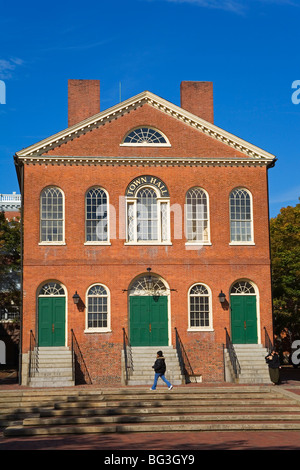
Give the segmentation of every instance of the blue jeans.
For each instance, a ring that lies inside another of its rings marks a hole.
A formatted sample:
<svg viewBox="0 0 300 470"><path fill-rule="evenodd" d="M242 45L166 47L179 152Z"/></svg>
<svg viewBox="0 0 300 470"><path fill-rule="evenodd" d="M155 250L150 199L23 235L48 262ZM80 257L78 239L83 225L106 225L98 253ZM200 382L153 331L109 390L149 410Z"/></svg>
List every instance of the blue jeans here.
<svg viewBox="0 0 300 470"><path fill-rule="evenodd" d="M159 377L165 382L168 387L172 386L171 385L170 382L166 379L164 375L160 373L155 373L154 382L152 388L152 390L155 390L157 385L157 382Z"/></svg>

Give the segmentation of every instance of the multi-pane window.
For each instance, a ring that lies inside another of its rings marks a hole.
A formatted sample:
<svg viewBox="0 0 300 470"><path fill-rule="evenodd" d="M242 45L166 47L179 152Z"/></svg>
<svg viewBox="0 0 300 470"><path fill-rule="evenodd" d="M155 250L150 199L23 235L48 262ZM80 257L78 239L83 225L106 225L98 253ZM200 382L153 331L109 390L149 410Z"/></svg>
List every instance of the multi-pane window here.
<svg viewBox="0 0 300 470"><path fill-rule="evenodd" d="M157 192L151 187L143 187L136 192L135 196L131 198L127 197L127 242L138 243L165 243L169 242L169 198L164 199L158 196Z"/></svg>
<svg viewBox="0 0 300 470"><path fill-rule="evenodd" d="M40 241L50 243L58 243L64 241L64 200L63 193L58 187L47 187L42 192L40 198Z"/></svg>
<svg viewBox="0 0 300 470"><path fill-rule="evenodd" d="M199 188L191 188L186 195L186 237L188 242L209 243L209 225L208 202L208 197L206 193L203 189Z"/></svg>
<svg viewBox="0 0 300 470"><path fill-rule="evenodd" d="M141 127L131 130L125 137L123 141L123 145L167 145L168 143L167 138L159 131L153 128L148 127L144 126L146 127Z"/></svg>
<svg viewBox="0 0 300 470"><path fill-rule="evenodd" d="M108 200L106 192L100 188L93 188L88 191L86 198L86 242L104 242L108 241Z"/></svg>
<svg viewBox="0 0 300 470"><path fill-rule="evenodd" d="M189 328L194 329L207 329L212 327L211 322L211 307L210 294L208 288L202 284L198 284L193 286L190 290L189 297Z"/></svg>
<svg viewBox="0 0 300 470"><path fill-rule="evenodd" d="M231 192L230 197L230 241L240 243L253 241L252 218L251 196L249 192L245 189L241 188L237 188Z"/></svg>
<svg viewBox="0 0 300 470"><path fill-rule="evenodd" d="M99 284L93 286L88 290L87 297L87 329L102 329L108 330L110 326L109 323L109 297L107 289L103 286Z"/></svg>

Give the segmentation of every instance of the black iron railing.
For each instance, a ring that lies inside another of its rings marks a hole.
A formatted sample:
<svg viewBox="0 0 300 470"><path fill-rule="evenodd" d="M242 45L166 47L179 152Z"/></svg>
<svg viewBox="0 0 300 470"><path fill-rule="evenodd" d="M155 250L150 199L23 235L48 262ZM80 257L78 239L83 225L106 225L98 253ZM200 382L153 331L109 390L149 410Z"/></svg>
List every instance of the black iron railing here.
<svg viewBox="0 0 300 470"><path fill-rule="evenodd" d="M30 339L29 358L29 372L28 370L29 377L33 377L38 370L38 348L37 346L35 337L32 330L30 330Z"/></svg>
<svg viewBox="0 0 300 470"><path fill-rule="evenodd" d="M230 336L226 327L225 326L226 338L226 348L228 352L230 360L233 370L235 376L237 379L241 371L241 369L235 350L230 338Z"/></svg>
<svg viewBox="0 0 300 470"><path fill-rule="evenodd" d="M267 352L270 353L274 347L273 342L272 342L267 330L265 326L264 328L265 333L264 344L265 348L269 351Z"/></svg>
<svg viewBox="0 0 300 470"><path fill-rule="evenodd" d="M181 340L180 336L176 327L175 328L176 348L180 366L182 375L185 377L185 382L187 383L196 382L196 376L194 372L183 344Z"/></svg>
<svg viewBox="0 0 300 470"><path fill-rule="evenodd" d="M133 371L133 364L132 351L130 343L128 337L126 333L125 328L123 328L123 350L124 354L125 372L126 384L128 383L130 372Z"/></svg>
<svg viewBox="0 0 300 470"><path fill-rule="evenodd" d="M73 379L75 384L93 384L85 362L73 329L71 329L71 340L72 362L72 373Z"/></svg>

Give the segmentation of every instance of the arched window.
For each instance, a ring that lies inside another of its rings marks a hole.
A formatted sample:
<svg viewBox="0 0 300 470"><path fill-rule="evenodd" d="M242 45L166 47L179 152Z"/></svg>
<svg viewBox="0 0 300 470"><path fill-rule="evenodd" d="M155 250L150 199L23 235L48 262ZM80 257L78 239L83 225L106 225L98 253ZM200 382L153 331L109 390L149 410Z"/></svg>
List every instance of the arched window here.
<svg viewBox="0 0 300 470"><path fill-rule="evenodd" d="M162 182L153 178L158 185L137 184L134 190L126 192L127 200L127 243L136 244L170 244L170 219L169 196ZM144 179L151 179L151 177L142 177L137 179L140 183ZM133 187L136 185L132 184L128 187Z"/></svg>
<svg viewBox="0 0 300 470"><path fill-rule="evenodd" d="M137 145L142 146L170 146L169 142L166 136L160 131L151 127L145 126L133 129L129 132L128 132L123 140L122 145L126 145L133 146Z"/></svg>
<svg viewBox="0 0 300 470"><path fill-rule="evenodd" d="M108 230L108 198L107 194L101 187L96 187L89 190L86 195L86 242L96 243L107 242L109 237Z"/></svg>
<svg viewBox="0 0 300 470"><path fill-rule="evenodd" d="M231 243L235 243L240 244L253 242L253 230L252 207L252 200L251 195L249 191L243 188L237 188L232 191L230 195L230 239Z"/></svg>
<svg viewBox="0 0 300 470"><path fill-rule="evenodd" d="M61 284L58 283L54 281L49 281L51 282L48 282L42 286L39 292L39 296L65 296L65 291Z"/></svg>
<svg viewBox="0 0 300 470"><path fill-rule="evenodd" d="M88 289L87 296L87 331L91 332L94 331L110 331L110 308L109 291L103 284L97 284L92 286Z"/></svg>
<svg viewBox="0 0 300 470"><path fill-rule="evenodd" d="M212 330L212 320L211 297L210 292L208 287L203 284L197 284L192 286L189 292L189 329L194 330Z"/></svg>
<svg viewBox="0 0 300 470"><path fill-rule="evenodd" d="M41 192L40 201L40 242L43 243L55 244L64 242L64 198L62 190L57 187L47 187Z"/></svg>
<svg viewBox="0 0 300 470"><path fill-rule="evenodd" d="M233 294L241 295L239 294L246 295L251 295L256 294L254 286L248 281L237 281L232 287L230 292L231 296Z"/></svg>
<svg viewBox="0 0 300 470"><path fill-rule="evenodd" d="M209 218L208 201L208 196L206 192L200 188L196 187L189 190L186 195L186 237L188 242L193 243L198 243L205 244L210 242Z"/></svg>

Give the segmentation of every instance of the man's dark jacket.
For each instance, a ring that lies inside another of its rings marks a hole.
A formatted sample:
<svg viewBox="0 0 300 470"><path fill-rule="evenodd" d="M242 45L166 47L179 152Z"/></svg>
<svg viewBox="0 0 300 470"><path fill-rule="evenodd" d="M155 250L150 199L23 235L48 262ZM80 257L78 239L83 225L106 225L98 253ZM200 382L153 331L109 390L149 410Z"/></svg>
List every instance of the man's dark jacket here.
<svg viewBox="0 0 300 470"><path fill-rule="evenodd" d="M155 362L153 366L152 367L154 368L155 372L161 374L163 376L166 370L165 360L164 357L159 357Z"/></svg>

